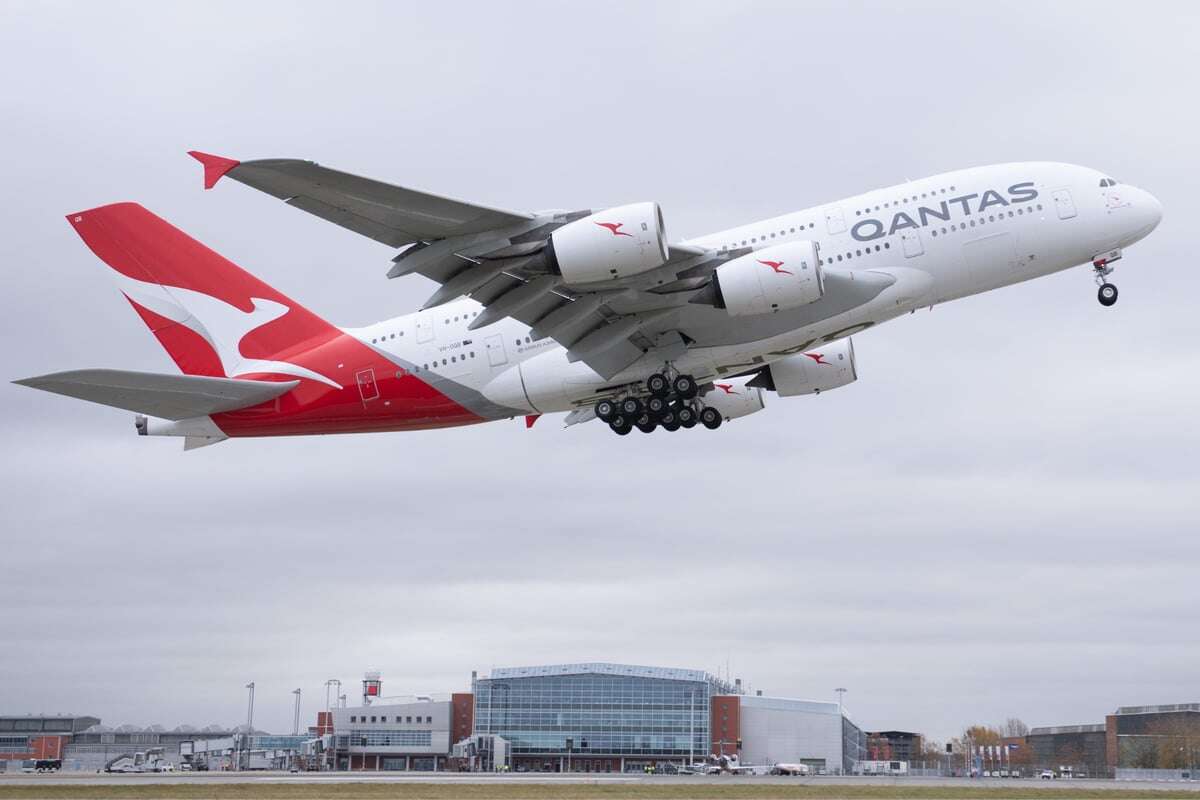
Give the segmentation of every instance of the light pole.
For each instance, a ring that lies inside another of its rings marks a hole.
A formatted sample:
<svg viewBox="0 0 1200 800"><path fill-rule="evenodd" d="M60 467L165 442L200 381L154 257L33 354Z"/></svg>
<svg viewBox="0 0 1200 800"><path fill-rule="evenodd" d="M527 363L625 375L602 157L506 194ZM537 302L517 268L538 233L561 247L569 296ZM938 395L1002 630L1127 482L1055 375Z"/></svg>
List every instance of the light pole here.
<svg viewBox="0 0 1200 800"><path fill-rule="evenodd" d="M326 694L326 710L327 712L331 710L331 689L335 684L339 686L340 690L340 681L336 679L329 679L325 682Z"/></svg>
<svg viewBox="0 0 1200 800"><path fill-rule="evenodd" d="M293 736L299 735L300 721L301 688L297 688L292 692L295 696L294 722L293 731Z"/></svg>
<svg viewBox="0 0 1200 800"><path fill-rule="evenodd" d="M325 682L326 692L326 717L328 728L328 732L331 736L330 743L328 763L330 770L336 769L336 732L333 724L331 698L331 690L335 685L340 692L341 680L332 677ZM337 694L333 693L332 702L337 702Z"/></svg>
<svg viewBox="0 0 1200 800"><path fill-rule="evenodd" d="M249 763L250 734L253 732L253 720L254 698L255 682L252 681L245 686L248 691L248 703L247 732L244 737L246 756L245 761L248 769ZM242 768L241 764L242 760L239 754L238 765L238 770Z"/></svg>

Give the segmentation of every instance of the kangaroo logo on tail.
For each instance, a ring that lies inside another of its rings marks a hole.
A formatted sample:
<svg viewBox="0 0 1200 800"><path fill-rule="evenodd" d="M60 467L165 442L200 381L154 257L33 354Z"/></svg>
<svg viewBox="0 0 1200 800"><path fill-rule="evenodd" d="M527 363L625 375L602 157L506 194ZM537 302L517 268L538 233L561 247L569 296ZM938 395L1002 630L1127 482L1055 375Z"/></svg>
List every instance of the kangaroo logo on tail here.
<svg viewBox="0 0 1200 800"><path fill-rule="evenodd" d="M206 340L215 352L227 377L249 374L281 374L315 380L340 390L342 386L326 376L304 367L284 361L245 358L240 351L241 342L251 332L287 314L291 309L285 304L260 298L250 298L253 310L247 313L230 304L206 294L187 289L136 280L114 269L112 273L121 291L132 301L158 315L191 329Z"/></svg>

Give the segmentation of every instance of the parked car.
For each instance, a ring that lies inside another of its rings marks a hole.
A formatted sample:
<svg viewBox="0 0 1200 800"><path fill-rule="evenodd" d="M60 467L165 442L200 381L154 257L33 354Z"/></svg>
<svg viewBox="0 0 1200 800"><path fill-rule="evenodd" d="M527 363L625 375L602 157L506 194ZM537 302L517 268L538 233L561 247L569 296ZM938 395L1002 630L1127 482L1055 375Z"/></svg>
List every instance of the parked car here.
<svg viewBox="0 0 1200 800"><path fill-rule="evenodd" d="M1056 775L1053 770L1045 769L1047 770L1042 770L1039 777L1042 779L1055 779Z"/></svg>

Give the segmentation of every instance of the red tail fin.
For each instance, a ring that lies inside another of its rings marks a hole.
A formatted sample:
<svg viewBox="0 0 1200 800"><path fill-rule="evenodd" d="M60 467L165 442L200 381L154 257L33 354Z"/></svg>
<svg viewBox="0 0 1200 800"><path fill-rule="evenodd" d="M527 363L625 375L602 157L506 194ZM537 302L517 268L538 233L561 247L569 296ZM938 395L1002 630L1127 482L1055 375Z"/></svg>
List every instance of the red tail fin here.
<svg viewBox="0 0 1200 800"><path fill-rule="evenodd" d="M68 220L90 249L113 270L113 275L124 294L185 374L233 377L244 374L286 374L314 378L311 371L285 362L288 355L339 335L336 328L139 205L122 202L69 215Z"/></svg>

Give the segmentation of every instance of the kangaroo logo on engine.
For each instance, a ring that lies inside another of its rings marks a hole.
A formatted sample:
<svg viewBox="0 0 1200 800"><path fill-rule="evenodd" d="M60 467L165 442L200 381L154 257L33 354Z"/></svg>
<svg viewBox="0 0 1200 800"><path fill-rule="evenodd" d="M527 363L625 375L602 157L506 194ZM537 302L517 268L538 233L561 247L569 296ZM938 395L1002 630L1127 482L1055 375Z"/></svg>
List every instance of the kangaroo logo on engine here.
<svg viewBox="0 0 1200 800"><path fill-rule="evenodd" d="M1012 185L1006 190L1007 198L1000 191L989 189L981 194L974 193L948 199L933 207L921 205L915 210L916 220L910 212L901 211L894 214L888 226L882 219L868 218L855 224L850 231L853 238L858 241L871 241L909 228L916 229L928 226L931 219L944 222L951 221L953 206L959 206L963 216L972 214L972 201L978 199L975 213L981 213L988 208L1032 201L1039 196L1033 182L1029 181Z"/></svg>

